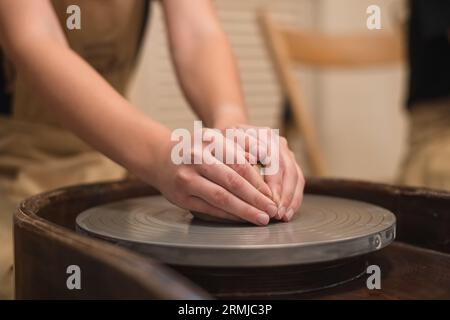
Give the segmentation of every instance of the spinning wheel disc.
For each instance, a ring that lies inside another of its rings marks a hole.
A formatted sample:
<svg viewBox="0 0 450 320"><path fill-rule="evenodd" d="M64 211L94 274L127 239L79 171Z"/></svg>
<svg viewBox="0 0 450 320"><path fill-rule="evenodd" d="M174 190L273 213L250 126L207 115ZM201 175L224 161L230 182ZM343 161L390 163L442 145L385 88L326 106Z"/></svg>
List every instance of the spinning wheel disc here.
<svg viewBox="0 0 450 320"><path fill-rule="evenodd" d="M305 195L303 205L290 223L274 222L264 227L240 224L223 224L196 219L187 211L174 206L161 196L136 198L92 208L80 214L76 220L78 231L125 246L169 264L183 266L216 267L285 266L333 261L356 256L380 249L395 239L395 217L390 211L371 204L347 199L314 195Z"/></svg>

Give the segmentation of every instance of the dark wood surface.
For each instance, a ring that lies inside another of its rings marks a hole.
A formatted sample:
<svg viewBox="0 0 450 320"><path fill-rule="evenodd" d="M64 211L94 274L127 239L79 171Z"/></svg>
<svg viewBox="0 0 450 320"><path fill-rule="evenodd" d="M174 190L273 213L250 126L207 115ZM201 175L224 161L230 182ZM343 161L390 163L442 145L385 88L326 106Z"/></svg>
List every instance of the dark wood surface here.
<svg viewBox="0 0 450 320"><path fill-rule="evenodd" d="M384 249L369 256L368 261L369 265L374 264L379 266L381 271L381 290L368 290L366 283L368 275L367 274L351 282L329 289L299 296L294 296L290 298L339 299L450 299L450 256L446 254L442 254L429 250L397 242Z"/></svg>
<svg viewBox="0 0 450 320"><path fill-rule="evenodd" d="M183 272L191 281L168 267L148 258L99 240L89 238L75 233L75 217L82 211L93 206L133 197L156 194L157 191L137 181L126 181L67 188L32 197L21 204L15 215L16 298L132 298L193 299L210 297L200 286L215 293L222 288L227 290L226 297L241 297L242 290L251 292L255 284L235 281L235 291L230 281L226 288L218 282L211 282L207 274ZM306 192L356 199L376 204L393 211L397 218L397 242L390 246L368 257L367 263L380 265L382 272L382 290L372 291L367 289L364 275L343 285L310 293L285 295L289 298L340 299L381 299L450 298L450 193L424 189L402 188L379 184L342 180L320 179L308 179ZM83 272L82 291L70 291L65 287L66 269L69 264L78 264ZM279 283L267 281L263 297L276 298L281 296L272 293ZM260 280L267 278L267 274L260 270Z"/></svg>
<svg viewBox="0 0 450 320"><path fill-rule="evenodd" d="M138 182L125 182L93 185L59 190L36 196L22 203L14 216L15 262L15 276L16 298L22 299L199 299L210 296L195 285L158 262L105 242L75 234L75 219L78 213L92 206L129 197L153 194L157 192ZM68 290L66 284L67 275L66 270L69 265L79 265L82 275L81 290Z"/></svg>

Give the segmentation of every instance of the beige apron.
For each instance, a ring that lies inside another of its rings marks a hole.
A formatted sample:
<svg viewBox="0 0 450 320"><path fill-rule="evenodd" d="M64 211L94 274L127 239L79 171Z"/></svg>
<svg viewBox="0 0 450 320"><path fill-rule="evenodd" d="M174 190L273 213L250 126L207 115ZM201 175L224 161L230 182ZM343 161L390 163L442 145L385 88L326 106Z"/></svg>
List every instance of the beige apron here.
<svg viewBox="0 0 450 320"><path fill-rule="evenodd" d="M16 74L12 82L13 88L13 114L11 118L0 117L0 239L1 243L0 258L0 298L11 297L12 291L12 209L17 202L26 197L52 189L70 185L123 178L126 174L125 170L97 152L59 125L52 116L51 111L42 106L34 94L27 86L20 74ZM146 2L142 0L129 1L117 0L53 0L53 5L71 48L89 63L119 92L124 94L131 73L134 66L146 14ZM79 5L81 10L81 30L66 30L66 8L73 4Z"/></svg>
<svg viewBox="0 0 450 320"><path fill-rule="evenodd" d="M420 186L446 190L450 191L450 98L438 101L423 103L414 107L411 111L410 116L410 125L409 148L401 167L399 178L399 183L411 186Z"/></svg>

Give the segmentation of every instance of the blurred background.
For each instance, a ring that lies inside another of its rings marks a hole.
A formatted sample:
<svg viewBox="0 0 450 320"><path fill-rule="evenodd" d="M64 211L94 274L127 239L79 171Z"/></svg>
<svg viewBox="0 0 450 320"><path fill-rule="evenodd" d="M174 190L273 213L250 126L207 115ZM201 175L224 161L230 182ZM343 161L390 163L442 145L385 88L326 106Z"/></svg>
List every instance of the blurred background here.
<svg viewBox="0 0 450 320"><path fill-rule="evenodd" d="M303 95L304 105L310 114L327 167L329 176L362 179L393 183L406 146L405 95L405 67L402 63L398 65L349 70L328 68L322 69L300 66L294 71L299 89ZM378 32L367 30L366 22L368 15L365 11L369 5L376 4L381 8L382 30L389 30L400 27L404 22L406 3L402 0L215 0L216 6L238 61L246 100L250 113L251 122L256 125L279 127L285 101L260 27L257 22L257 11L263 8L271 12L276 22L308 30L322 32L333 35L360 32ZM153 2L151 19L139 65L129 92L132 102L172 129L183 127L191 128L194 117L182 95L175 78L168 51L164 24L159 4ZM308 175L308 168L302 146L302 139L294 134L289 136L290 144Z"/></svg>

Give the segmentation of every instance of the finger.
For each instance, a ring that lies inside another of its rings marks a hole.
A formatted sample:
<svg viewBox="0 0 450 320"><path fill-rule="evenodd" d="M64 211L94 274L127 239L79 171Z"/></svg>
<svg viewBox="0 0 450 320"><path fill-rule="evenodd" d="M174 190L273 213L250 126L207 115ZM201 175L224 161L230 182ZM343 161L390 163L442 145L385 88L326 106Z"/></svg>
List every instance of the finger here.
<svg viewBox="0 0 450 320"><path fill-rule="evenodd" d="M225 211L215 207L211 205L207 202L200 198L194 196L190 196L187 202L186 206L190 210L199 212L207 214L215 217L232 221L240 222L244 222L245 220L239 218Z"/></svg>
<svg viewBox="0 0 450 320"><path fill-rule="evenodd" d="M298 173L296 164L290 156L288 149L282 149L281 153L281 157L284 159L285 167L282 184L282 191L279 209L277 216L279 219L283 219L283 217L287 214L295 192L298 181Z"/></svg>
<svg viewBox="0 0 450 320"><path fill-rule="evenodd" d="M228 139L226 144L226 148L225 152L227 156L231 149L237 153L231 153L230 158L226 158L233 161L226 161L225 164L238 173L242 177L246 180L259 191L272 200L272 194L270 189L259 172L253 168L252 164L257 164L256 158L251 159L251 153L247 152L240 144L236 144L236 150L234 150L234 142ZM238 161L238 159L243 159L246 161ZM256 143L257 143L257 140L251 140ZM219 161L222 159L218 159Z"/></svg>
<svg viewBox="0 0 450 320"><path fill-rule="evenodd" d="M245 135L242 134L242 132L236 132L235 135L230 138L228 137L225 138L223 148L223 152L225 156L225 161L220 160L223 162L228 164L233 163L241 164L245 163L246 158L248 158L250 162L256 164L257 162L257 158L251 152L247 152L245 149L246 142Z"/></svg>
<svg viewBox="0 0 450 320"><path fill-rule="evenodd" d="M282 160L280 158L279 163L279 168L276 174L270 175L265 175L264 178L271 191L272 195L272 199L279 208L281 202L282 182L284 171L284 164Z"/></svg>
<svg viewBox="0 0 450 320"><path fill-rule="evenodd" d="M283 168L280 168L278 174L269 176L265 176L265 180L271 191L273 200L277 206L278 207L280 206L281 194L282 186L282 182Z"/></svg>
<svg viewBox="0 0 450 320"><path fill-rule="evenodd" d="M270 188L272 193L272 198L276 203L280 207L282 188L283 175L285 170L284 166L284 162L280 154L280 148L279 144L280 140L278 136L269 131L267 135L261 134L261 140L265 142L267 146L269 155L266 158L264 163L265 167L265 180Z"/></svg>
<svg viewBox="0 0 450 320"><path fill-rule="evenodd" d="M255 167L248 163L242 165L236 164L227 165L245 179L260 192L270 199L272 199L272 193L269 187L264 180L263 176L261 175L259 171Z"/></svg>
<svg viewBox="0 0 450 320"><path fill-rule="evenodd" d="M245 137L245 141L248 141L249 145L247 145L243 148L247 151L251 151L252 154L257 157L258 161L264 164L268 164L265 162L269 161L271 150L271 146L273 142L274 134L273 129L266 127L256 127L243 125L238 127L240 130L244 130ZM250 149L247 148L250 147Z"/></svg>
<svg viewBox="0 0 450 320"><path fill-rule="evenodd" d="M293 198L288 208L284 221L290 221L292 218L298 211L302 203L303 199L304 190L305 184L303 173L298 165L296 165L298 174L298 178L296 187Z"/></svg>
<svg viewBox="0 0 450 320"><path fill-rule="evenodd" d="M299 179L297 186L296 186L293 198L288 208L284 217L283 216L283 221L290 221L297 212L300 207L301 203L303 199L303 190L304 186L303 181Z"/></svg>
<svg viewBox="0 0 450 320"><path fill-rule="evenodd" d="M229 165L230 167L243 177L258 190L268 197L272 199L272 193L269 187L264 180L263 173L259 170L250 170L249 165L255 169L259 169L258 162L263 159L267 159L268 155L268 150L267 145L263 142L244 132L246 144L245 142L244 145L239 145L245 150L246 154L246 159L249 164L240 165ZM247 156L249 153L254 157ZM242 142L242 138L240 141Z"/></svg>
<svg viewBox="0 0 450 320"><path fill-rule="evenodd" d="M252 136L259 141L259 151L263 150L264 158L258 157L258 158L265 166L265 180L271 191L274 202L278 205L280 204L282 187L283 173L283 165L279 155L279 147L281 139L276 132L269 128L259 128L243 125L239 127L245 129L247 134Z"/></svg>
<svg viewBox="0 0 450 320"><path fill-rule="evenodd" d="M271 217L275 216L277 211L277 207L270 197L266 196L247 180L243 177L253 177L257 174L254 168L248 164L237 166L239 173L228 166L217 161L212 165L204 165L197 167L197 172L204 177L213 182L221 186L237 197L258 209L267 213ZM204 154L206 158L213 157L209 154ZM208 159L208 163L213 163L214 159ZM254 182L258 186L262 185L260 183L256 182ZM265 182L261 183L265 186Z"/></svg>
<svg viewBox="0 0 450 320"><path fill-rule="evenodd" d="M244 220L261 226L263 225L267 225L270 219L269 215L262 211L252 206L238 198L221 186L216 184L201 176L197 176L193 184L195 187L192 191L192 195L201 198L213 206Z"/></svg>
<svg viewBox="0 0 450 320"><path fill-rule="evenodd" d="M255 165L258 161L262 163L265 162L268 157L269 149L267 145L263 140L256 137L246 132L243 133L244 137L243 139L238 139L238 142L240 142L240 146L247 152L248 152L253 156L252 160L256 161L250 163ZM242 140L244 142L242 145Z"/></svg>

